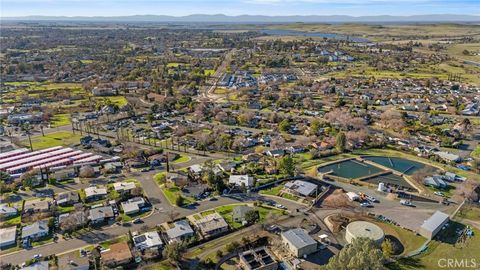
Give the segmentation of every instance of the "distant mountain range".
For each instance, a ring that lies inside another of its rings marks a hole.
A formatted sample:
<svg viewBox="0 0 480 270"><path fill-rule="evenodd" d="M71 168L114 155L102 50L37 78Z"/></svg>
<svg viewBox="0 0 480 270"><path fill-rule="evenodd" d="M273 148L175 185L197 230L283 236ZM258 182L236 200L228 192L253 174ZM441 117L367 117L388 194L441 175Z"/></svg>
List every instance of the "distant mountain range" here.
<svg viewBox="0 0 480 270"><path fill-rule="evenodd" d="M202 14L193 14L193 15L174 17L176 16L157 15L114 16L110 17L94 16L90 17L84 16L76 16L72 17L62 16L36 16L14 17L3 17L2 20L7 21L66 21L89 22L162 22L167 23L171 22L176 23L200 22L211 23L291 23L295 22L312 23L398 23L407 22L405 23L451 22L457 22L480 23L480 16L472 15L444 14L419 15L407 16L391 16L387 15L375 16L358 16L358 17L342 15L320 16L321 15L301 16L277 16L249 15L229 16L221 14L210 15Z"/></svg>

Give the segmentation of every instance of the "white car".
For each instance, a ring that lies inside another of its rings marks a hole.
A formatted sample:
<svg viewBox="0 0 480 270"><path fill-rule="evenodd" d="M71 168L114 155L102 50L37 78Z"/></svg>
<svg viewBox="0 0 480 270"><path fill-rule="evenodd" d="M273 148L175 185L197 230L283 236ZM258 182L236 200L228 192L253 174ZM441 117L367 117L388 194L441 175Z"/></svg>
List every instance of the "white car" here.
<svg viewBox="0 0 480 270"><path fill-rule="evenodd" d="M438 196L442 197L446 196L442 193L443 192L437 191L433 193Z"/></svg>
<svg viewBox="0 0 480 270"><path fill-rule="evenodd" d="M366 208L371 207L372 207L372 204L371 204L367 202L364 202L359 205L362 207L368 207Z"/></svg>
<svg viewBox="0 0 480 270"><path fill-rule="evenodd" d="M32 259L39 259L43 256L40 254L36 254L32 256Z"/></svg>

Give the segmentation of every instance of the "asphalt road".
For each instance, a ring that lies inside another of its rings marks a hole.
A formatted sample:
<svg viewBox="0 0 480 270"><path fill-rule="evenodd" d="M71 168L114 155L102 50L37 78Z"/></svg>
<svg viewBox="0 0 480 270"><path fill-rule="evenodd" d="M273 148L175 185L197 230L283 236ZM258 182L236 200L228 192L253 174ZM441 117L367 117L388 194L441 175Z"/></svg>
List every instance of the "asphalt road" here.
<svg viewBox="0 0 480 270"><path fill-rule="evenodd" d="M1 263L20 264L38 254L45 256L52 254L60 254L72 251L90 245L94 245L100 242L112 239L125 234L129 232L138 230L145 226L152 228L160 224L171 220L172 213L174 213L176 219L196 213L228 204L246 202L251 202L258 199L264 199L271 200L271 198L265 198L259 195L237 199L226 197L218 197L218 200L213 201L207 200L198 202L196 206L187 208L170 205L163 193L153 180L153 175L159 171L150 171L152 172L143 173L136 175L134 174L130 175L140 181L146 194L153 206L154 212L149 216L144 218L142 224L134 224L130 223L125 226L113 224L84 234L77 238L65 240L61 238L58 242L45 245L0 256ZM290 210L294 210L303 206L293 202L279 198L274 198L276 202L284 205Z"/></svg>

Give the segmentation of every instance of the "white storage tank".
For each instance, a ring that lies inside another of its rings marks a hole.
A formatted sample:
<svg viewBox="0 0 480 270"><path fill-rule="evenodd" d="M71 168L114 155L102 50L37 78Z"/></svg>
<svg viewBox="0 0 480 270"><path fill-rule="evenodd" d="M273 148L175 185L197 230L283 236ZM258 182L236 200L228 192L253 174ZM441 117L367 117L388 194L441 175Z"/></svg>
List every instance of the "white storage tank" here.
<svg viewBox="0 0 480 270"><path fill-rule="evenodd" d="M385 184L382 182L381 181L378 185L378 191L383 192L385 191Z"/></svg>
<svg viewBox="0 0 480 270"><path fill-rule="evenodd" d="M345 238L348 243L352 243L353 239L361 237L366 238L372 239L375 243L380 244L383 242L385 236L383 230L378 226L370 222L362 221L355 221L347 224Z"/></svg>

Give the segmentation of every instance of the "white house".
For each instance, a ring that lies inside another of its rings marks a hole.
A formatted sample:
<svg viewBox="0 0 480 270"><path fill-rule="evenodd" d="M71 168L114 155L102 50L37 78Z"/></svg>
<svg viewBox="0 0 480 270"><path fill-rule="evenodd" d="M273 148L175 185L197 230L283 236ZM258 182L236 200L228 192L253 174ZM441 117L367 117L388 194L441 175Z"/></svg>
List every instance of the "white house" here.
<svg viewBox="0 0 480 270"><path fill-rule="evenodd" d="M255 179L251 176L247 175L230 175L229 179L229 183L231 184L235 184L237 186L241 186L243 183L246 187L250 187L253 186L254 180Z"/></svg>

